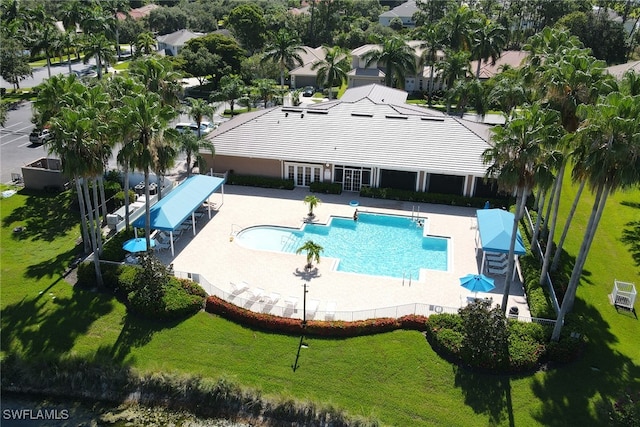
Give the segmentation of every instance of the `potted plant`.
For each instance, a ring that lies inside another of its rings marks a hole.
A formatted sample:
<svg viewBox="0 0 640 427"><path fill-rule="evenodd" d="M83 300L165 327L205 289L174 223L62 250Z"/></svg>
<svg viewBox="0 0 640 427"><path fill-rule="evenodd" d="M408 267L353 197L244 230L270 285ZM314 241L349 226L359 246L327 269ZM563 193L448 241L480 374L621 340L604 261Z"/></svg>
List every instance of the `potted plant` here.
<svg viewBox="0 0 640 427"><path fill-rule="evenodd" d="M309 206L309 210L308 215L312 219L315 215L313 211L315 207L321 203L321 201L317 196L313 195L308 195L304 198L303 202L307 205Z"/></svg>
<svg viewBox="0 0 640 427"><path fill-rule="evenodd" d="M305 270L310 270L313 266L312 261L315 260L318 264L320 261L320 253L324 250L323 247L317 244L311 240L308 240L300 247L296 250L296 255L306 251L306 257L307 263L305 266Z"/></svg>

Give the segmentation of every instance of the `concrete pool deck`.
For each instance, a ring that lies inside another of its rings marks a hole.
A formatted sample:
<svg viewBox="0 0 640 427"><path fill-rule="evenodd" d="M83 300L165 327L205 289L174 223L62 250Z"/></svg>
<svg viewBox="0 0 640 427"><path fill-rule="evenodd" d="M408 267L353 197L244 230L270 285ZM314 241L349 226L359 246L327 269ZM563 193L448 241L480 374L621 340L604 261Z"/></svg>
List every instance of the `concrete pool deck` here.
<svg viewBox="0 0 640 427"><path fill-rule="evenodd" d="M354 199L359 202L358 211L412 216L412 212L428 219L428 235L450 237L450 263L448 271L422 270L420 278L391 278L333 271L334 259L323 257L311 272L303 271L307 256L249 249L239 245L233 238L238 231L251 226L270 225L300 227L306 218L307 208L302 201L309 193L308 189L280 190L225 185L224 194L216 193L209 199L219 206L210 220L206 215L197 223L197 235L193 236L191 230L185 231L175 245L175 258L166 250L158 255L167 265L172 263L175 272L196 274L206 279L205 291L216 294L251 310L302 318L303 283L307 284L307 302L318 300L317 313L308 313L307 318L325 319L328 302L335 302L335 319L347 319L402 315L419 305L419 315L424 310L439 312L441 310L453 312L467 303L467 298L475 295L460 286L459 278L470 273L479 273L481 252L476 256L474 219L476 208L362 198L353 193L338 195L317 195L322 201L315 209L315 223L327 223L330 216L352 217L355 209L349 202ZM517 277L510 288L509 307L518 307L520 316L530 316L521 281ZM245 281L251 289L261 288L266 296L276 293L281 297L274 305L262 297L251 300L247 292L233 294L231 283L240 284ZM494 304L501 303L504 286L504 276L489 275L495 279L496 288L488 293L478 293L477 298L492 298ZM286 307L285 300L290 297L299 301L295 310Z"/></svg>

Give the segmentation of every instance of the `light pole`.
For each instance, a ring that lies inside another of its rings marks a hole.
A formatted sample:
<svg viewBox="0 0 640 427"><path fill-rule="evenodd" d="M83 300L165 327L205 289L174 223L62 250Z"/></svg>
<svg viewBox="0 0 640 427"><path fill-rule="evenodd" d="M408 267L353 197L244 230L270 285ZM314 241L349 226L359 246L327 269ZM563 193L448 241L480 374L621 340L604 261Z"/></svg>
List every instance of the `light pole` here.
<svg viewBox="0 0 640 427"><path fill-rule="evenodd" d="M301 348L308 348L308 343L304 342L305 334L305 330L307 322L306 319L306 295L308 292L307 285L306 281L303 285L303 317L301 325L302 329L302 335L301 335L294 364L292 367L294 372L295 372L298 366L298 362Z"/></svg>

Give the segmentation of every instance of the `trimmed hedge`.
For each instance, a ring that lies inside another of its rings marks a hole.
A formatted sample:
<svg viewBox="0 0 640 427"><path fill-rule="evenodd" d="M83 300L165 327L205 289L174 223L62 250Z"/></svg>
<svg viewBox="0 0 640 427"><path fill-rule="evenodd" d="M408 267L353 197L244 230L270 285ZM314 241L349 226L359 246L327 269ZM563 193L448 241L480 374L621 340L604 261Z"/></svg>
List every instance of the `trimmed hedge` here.
<svg viewBox="0 0 640 427"><path fill-rule="evenodd" d="M390 318L382 318L351 322L341 321L321 321L309 320L304 331L305 335L328 337L351 337L388 332L399 329L415 330L422 331L426 330L427 318L423 316L409 315L398 319ZM275 316L270 314L258 313L239 307L215 296L211 296L206 299L205 310L210 313L217 314L230 320L248 326L267 331L290 334L299 334L303 329L302 320Z"/></svg>
<svg viewBox="0 0 640 427"><path fill-rule="evenodd" d="M491 199L475 197L467 197L450 194L443 194L384 188L363 187L360 191L360 196L364 197L413 202L429 203L473 207L482 208L488 200L492 207L499 207L508 208L516 202L513 197L497 198L491 198Z"/></svg>
<svg viewBox="0 0 640 427"><path fill-rule="evenodd" d="M311 192L329 194L342 194L342 184L338 183L322 182L312 182L309 187Z"/></svg>
<svg viewBox="0 0 640 427"><path fill-rule="evenodd" d="M227 178L227 182L228 184L244 186L250 186L262 188L269 188L293 190L295 187L294 181L292 180L269 177L256 176L250 175L241 175L230 173Z"/></svg>

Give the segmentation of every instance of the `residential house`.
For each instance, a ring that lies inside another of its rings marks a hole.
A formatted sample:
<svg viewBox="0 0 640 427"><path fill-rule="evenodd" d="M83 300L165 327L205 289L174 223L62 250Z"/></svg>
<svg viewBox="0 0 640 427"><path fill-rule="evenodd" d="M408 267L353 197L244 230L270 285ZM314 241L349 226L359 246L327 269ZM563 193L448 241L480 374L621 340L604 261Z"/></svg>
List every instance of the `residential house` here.
<svg viewBox="0 0 640 427"><path fill-rule="evenodd" d="M500 56L493 65L489 59L486 63L481 60L479 78L482 80L486 80L500 73L505 66L508 66L512 68L519 68L528 55L528 52L519 50L521 51L503 51ZM476 60L471 62L470 67L471 73L475 76L477 71L478 61Z"/></svg>
<svg viewBox="0 0 640 427"><path fill-rule="evenodd" d="M216 173L233 172L243 174L292 179L296 186L305 187L316 181L340 183L344 191L357 191L366 186L401 189L484 197L495 195L495 183L484 183L487 166L482 161L482 154L489 146L489 126L467 121L419 106L406 104L407 92L375 84L347 89L342 99L296 107L281 106L244 113L222 124L206 137L215 146L215 156L202 152L208 164Z"/></svg>
<svg viewBox="0 0 640 427"><path fill-rule="evenodd" d="M313 64L319 61L323 61L325 59L326 53L322 46L315 48L306 46L302 46L303 52L299 52L303 65L296 68L290 71L291 85L292 88L301 88L305 86L318 86L317 81L317 71L312 69Z"/></svg>
<svg viewBox="0 0 640 427"><path fill-rule="evenodd" d="M348 87L357 87L372 84L384 84L385 80L385 66L375 61L368 65L364 57L373 50L383 48L379 45L375 44L367 44L352 50L352 69L348 74ZM407 92L426 91L431 77L431 71L430 66L421 65L421 58L425 50L422 46L424 42L417 40L411 40L406 43L412 48L415 53L416 66L419 71L414 75L407 75L404 84L404 88ZM439 78L439 72L434 70L434 89L438 90L442 88L442 83ZM437 61L444 61L444 51L437 51Z"/></svg>
<svg viewBox="0 0 640 427"><path fill-rule="evenodd" d="M197 33L186 29L182 29L175 32L157 37L157 41L158 51L170 56L177 56L186 43L190 40L205 35L204 33Z"/></svg>
<svg viewBox="0 0 640 427"><path fill-rule="evenodd" d="M394 8L379 15L379 23L386 27L390 26L391 21L396 18L400 19L404 28L415 28L415 22L413 18L414 14L419 11L419 9L416 4L416 0L410 0Z"/></svg>
<svg viewBox="0 0 640 427"><path fill-rule="evenodd" d="M159 8L160 6L156 4L149 4L138 8L130 9L126 14L119 11L116 15L119 20L126 20L127 15L133 19L138 20L149 16L152 10Z"/></svg>

